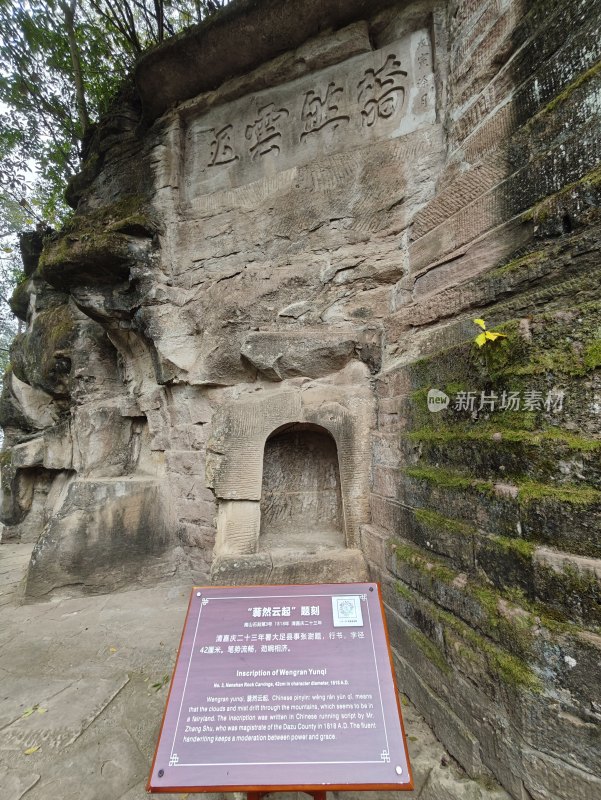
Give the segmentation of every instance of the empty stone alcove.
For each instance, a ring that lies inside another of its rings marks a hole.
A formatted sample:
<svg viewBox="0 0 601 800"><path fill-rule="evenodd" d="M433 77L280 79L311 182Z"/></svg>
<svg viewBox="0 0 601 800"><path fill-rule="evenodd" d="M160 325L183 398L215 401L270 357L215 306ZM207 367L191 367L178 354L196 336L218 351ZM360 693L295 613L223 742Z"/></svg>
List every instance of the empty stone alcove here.
<svg viewBox="0 0 601 800"><path fill-rule="evenodd" d="M217 532L212 572L215 579L232 583L292 583L300 573L316 581L335 580L363 580L366 573L365 563L359 547L361 525L369 521L369 433L373 425L373 400L368 388L322 385L311 385L307 388L289 389L242 396L223 406L215 415L207 456L207 476L217 498Z"/></svg>

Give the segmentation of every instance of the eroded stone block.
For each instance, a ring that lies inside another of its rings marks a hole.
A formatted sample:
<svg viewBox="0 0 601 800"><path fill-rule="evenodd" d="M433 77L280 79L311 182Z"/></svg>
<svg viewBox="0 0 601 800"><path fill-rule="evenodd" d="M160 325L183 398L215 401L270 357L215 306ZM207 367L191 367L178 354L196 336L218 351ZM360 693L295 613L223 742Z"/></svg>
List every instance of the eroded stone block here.
<svg viewBox="0 0 601 800"><path fill-rule="evenodd" d="M26 595L29 599L38 598L64 586L76 584L88 591L117 589L143 580L147 574L170 574L174 571L173 550L177 543L174 527L171 523L171 512L158 480L115 478L92 480L77 479L70 483L65 496L34 548L27 578Z"/></svg>

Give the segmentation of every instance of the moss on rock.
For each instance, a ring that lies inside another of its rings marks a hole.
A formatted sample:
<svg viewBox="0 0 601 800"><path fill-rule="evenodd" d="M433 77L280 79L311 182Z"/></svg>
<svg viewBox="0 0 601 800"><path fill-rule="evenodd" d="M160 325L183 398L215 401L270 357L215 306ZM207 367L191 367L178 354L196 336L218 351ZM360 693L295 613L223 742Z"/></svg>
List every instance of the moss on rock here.
<svg viewBox="0 0 601 800"><path fill-rule="evenodd" d="M442 488L454 490L474 490L484 493L491 493L493 489L493 485L491 482L466 476L453 471L429 466L405 467L404 472L407 476L417 480L426 481Z"/></svg>
<svg viewBox="0 0 601 800"><path fill-rule="evenodd" d="M414 515L418 522L431 528L440 528L451 533L467 536L473 535L475 531L473 527L453 519L448 518L437 512L427 509L419 508L414 510Z"/></svg>
<svg viewBox="0 0 601 800"><path fill-rule="evenodd" d="M21 281L19 281L13 292L9 302L11 310L17 317L23 321L26 321L30 295L29 288L29 279L26 275Z"/></svg>
<svg viewBox="0 0 601 800"><path fill-rule="evenodd" d="M442 672L446 674L451 673L451 668L442 651L433 641L420 631L412 627L409 632L410 637L417 645L428 660L432 663Z"/></svg>
<svg viewBox="0 0 601 800"><path fill-rule="evenodd" d="M561 486L553 486L548 484L529 481L518 484L518 501L522 504L528 504L533 502L550 500L556 502L579 506L586 505L595 505L601 503L601 491L591 487L565 485Z"/></svg>
<svg viewBox="0 0 601 800"><path fill-rule="evenodd" d="M143 197L130 195L113 204L83 215L75 215L60 233L48 238L38 264L36 275L54 287L62 289L86 283L94 285L111 285L127 279L132 266L145 258L139 246L134 246L131 238L146 239L152 238L158 226Z"/></svg>
<svg viewBox="0 0 601 800"><path fill-rule="evenodd" d="M35 317L30 330L15 339L11 348L11 357L15 374L19 380L45 391L56 398L67 398L70 393L69 381L71 366L71 349L77 333L77 320L67 303L40 312Z"/></svg>

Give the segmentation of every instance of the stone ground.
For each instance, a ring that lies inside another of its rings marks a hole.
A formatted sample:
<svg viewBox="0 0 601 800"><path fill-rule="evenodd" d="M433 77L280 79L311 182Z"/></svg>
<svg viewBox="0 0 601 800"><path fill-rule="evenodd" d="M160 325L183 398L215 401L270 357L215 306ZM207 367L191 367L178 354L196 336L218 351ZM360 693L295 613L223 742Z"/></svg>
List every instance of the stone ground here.
<svg viewBox="0 0 601 800"><path fill-rule="evenodd" d="M6 543L0 546L0 800L142 800L147 796L145 788L189 596L190 585L162 585L106 595L54 599L44 603L19 605L20 589L31 551L31 545ZM486 787L465 777L411 705L402 697L405 722L416 789L404 796L427 800L510 800L507 794L493 785ZM164 794L165 798L186 798L187 794ZM210 800L226 800L228 795L212 795ZM292 800L292 792L281 799Z"/></svg>

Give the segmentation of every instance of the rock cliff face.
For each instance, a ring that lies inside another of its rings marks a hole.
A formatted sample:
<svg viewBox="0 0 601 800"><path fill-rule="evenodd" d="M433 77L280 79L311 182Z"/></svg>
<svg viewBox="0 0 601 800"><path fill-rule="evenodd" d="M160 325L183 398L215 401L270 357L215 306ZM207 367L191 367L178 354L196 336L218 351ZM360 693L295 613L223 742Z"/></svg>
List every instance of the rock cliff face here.
<svg viewBox="0 0 601 800"><path fill-rule="evenodd" d="M265 0L233 4L209 24L154 50L138 65L136 86L99 125L87 162L67 191L77 213L63 232L23 239L26 278L13 297L14 311L27 325L15 342L0 407L6 438L2 460L4 540L17 537L35 544L24 595L31 601L65 591L109 591L183 572L199 583L283 582L375 578L383 584L400 682L452 753L473 777L492 772L516 799L599 797L601 620L600 478L601 336L599 309L599 3L465 0L402 2ZM474 318L503 337L476 348Z"/></svg>

